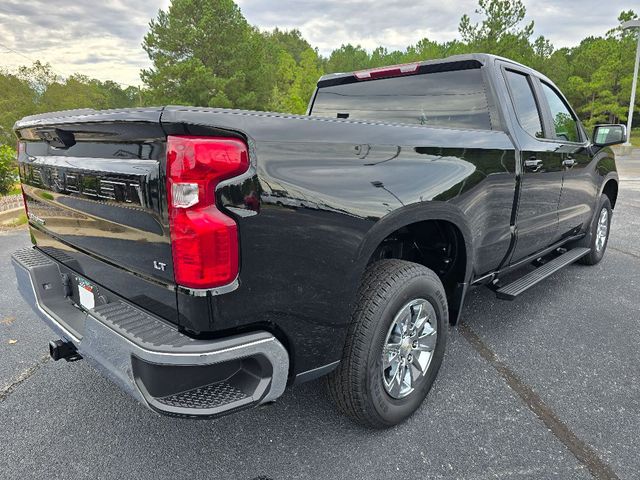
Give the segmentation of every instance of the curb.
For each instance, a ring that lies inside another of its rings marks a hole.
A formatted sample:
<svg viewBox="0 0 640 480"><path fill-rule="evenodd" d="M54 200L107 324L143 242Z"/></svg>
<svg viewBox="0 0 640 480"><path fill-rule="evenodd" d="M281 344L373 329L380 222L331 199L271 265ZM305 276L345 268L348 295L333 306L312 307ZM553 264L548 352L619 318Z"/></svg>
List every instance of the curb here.
<svg viewBox="0 0 640 480"><path fill-rule="evenodd" d="M17 207L0 213L0 224L3 224L12 220L19 218L21 214L25 213L24 207Z"/></svg>

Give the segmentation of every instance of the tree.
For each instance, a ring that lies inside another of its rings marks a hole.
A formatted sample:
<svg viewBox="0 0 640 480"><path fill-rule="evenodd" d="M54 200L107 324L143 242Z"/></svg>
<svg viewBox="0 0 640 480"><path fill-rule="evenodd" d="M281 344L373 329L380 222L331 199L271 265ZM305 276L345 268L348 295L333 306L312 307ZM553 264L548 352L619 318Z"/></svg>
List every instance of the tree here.
<svg viewBox="0 0 640 480"><path fill-rule="evenodd" d="M634 57L627 52L633 51L636 42L631 34L623 30L618 26L608 32L605 37L587 37L576 47L565 52L570 68L570 74L565 84L558 83L563 87L570 101L578 111L589 126L599 123L615 123L625 121L628 113L628 100L630 95ZM633 11L623 11L618 18L620 23L637 17ZM551 76L555 79L555 71Z"/></svg>
<svg viewBox="0 0 640 480"><path fill-rule="evenodd" d="M260 32L248 24L237 5L231 0L213 0L205 2L197 0L174 0L167 11L160 10L156 18L150 22L150 30L144 38L143 46L154 66L141 72L141 77L149 90L149 97L160 103L175 103L210 106L258 109L268 104L274 81L276 67L268 54L272 53Z"/></svg>
<svg viewBox="0 0 640 480"><path fill-rule="evenodd" d="M476 13L485 17L480 23L472 24L469 16L465 13L461 18L458 29L463 42L473 50L485 53L490 53L507 57L519 61L525 61L533 55L533 49L529 40L533 33L534 25L533 20L520 29L519 24L523 21L526 15L526 8L521 0L479 0L479 6Z"/></svg>
<svg viewBox="0 0 640 480"><path fill-rule="evenodd" d="M304 52L312 48L310 44L303 38L301 33L299 30L295 29L289 31L281 30L276 27L273 31L264 33L265 38L281 49L290 54L296 63L300 63Z"/></svg>
<svg viewBox="0 0 640 480"><path fill-rule="evenodd" d="M105 109L110 107L108 96L98 81L89 79L88 77L80 75L73 75L63 81L52 83L47 88L41 96L38 107L42 111L65 110L84 108Z"/></svg>
<svg viewBox="0 0 640 480"><path fill-rule="evenodd" d="M22 80L28 83L32 90L35 96L35 100L37 103L37 97L43 94L49 85L59 80L58 75L53 70L50 64L44 64L37 60L30 66L23 66L19 67L17 76Z"/></svg>
<svg viewBox="0 0 640 480"><path fill-rule="evenodd" d="M368 68L370 66L371 58L367 51L359 45L355 46L347 44L333 51L330 56L325 65L325 70L330 73L355 71Z"/></svg>
<svg viewBox="0 0 640 480"><path fill-rule="evenodd" d="M542 72L545 68L546 64L553 54L554 48L550 41L543 36L538 36L535 40L532 45L533 50L531 58L528 63L529 66Z"/></svg>
<svg viewBox="0 0 640 480"><path fill-rule="evenodd" d="M274 111L304 114L314 90L318 79L323 73L319 64L319 59L316 50L309 48L300 53L300 61L298 65L291 55L284 51L280 53L278 75L279 79L272 94L270 109Z"/></svg>
<svg viewBox="0 0 640 480"><path fill-rule="evenodd" d="M443 58L448 56L466 53L471 53L473 50L466 44L457 40L441 43L440 43L424 38L418 42L415 46L409 46L406 51L405 56L405 61L408 62Z"/></svg>
<svg viewBox="0 0 640 480"><path fill-rule="evenodd" d="M11 145L15 143L15 137L12 130L15 121L34 112L35 108L34 99L35 95L29 84L12 74L0 72L0 91L2 94L0 97L0 145Z"/></svg>
<svg viewBox="0 0 640 480"><path fill-rule="evenodd" d="M274 52L271 56L276 67L274 82L269 103L267 108L272 111L302 114L306 112L307 106L319 77L323 75L322 61L317 50L312 48L310 44L304 39L298 30L284 31L277 28L272 31L263 33L268 48Z"/></svg>
<svg viewBox="0 0 640 480"><path fill-rule="evenodd" d="M526 8L521 0L479 0L479 7L475 11L476 13L484 16L486 18L480 23L472 24L468 15L464 14L461 18L459 26L459 32L463 41L469 44L473 44L481 42L493 42L498 43L507 37L512 36L528 39L533 33L534 24L533 20L522 29L517 29L518 24L524 20L526 13Z"/></svg>
<svg viewBox="0 0 640 480"><path fill-rule="evenodd" d="M17 178L16 156L16 152L10 145L0 145L0 194L3 195L8 193L16 182Z"/></svg>
<svg viewBox="0 0 640 480"><path fill-rule="evenodd" d="M107 109L129 107L140 104L142 98L139 89L135 87L124 89L114 81L101 81L81 75L75 74L63 79L54 73L50 65L36 61L32 66L21 66L15 74L0 71L0 91L4 93L0 97L0 144L12 144L16 141L12 129L15 122L25 116L43 112L83 108Z"/></svg>

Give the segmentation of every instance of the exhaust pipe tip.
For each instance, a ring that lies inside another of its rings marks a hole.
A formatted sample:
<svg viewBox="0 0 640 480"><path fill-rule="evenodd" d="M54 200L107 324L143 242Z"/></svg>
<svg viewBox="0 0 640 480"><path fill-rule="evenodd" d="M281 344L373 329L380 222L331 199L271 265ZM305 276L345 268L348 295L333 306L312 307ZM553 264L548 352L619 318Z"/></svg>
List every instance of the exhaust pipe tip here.
<svg viewBox="0 0 640 480"><path fill-rule="evenodd" d="M49 341L49 349L50 357L55 361L62 359L69 361L76 361L82 359L82 357L77 351L75 345L71 342L63 340Z"/></svg>

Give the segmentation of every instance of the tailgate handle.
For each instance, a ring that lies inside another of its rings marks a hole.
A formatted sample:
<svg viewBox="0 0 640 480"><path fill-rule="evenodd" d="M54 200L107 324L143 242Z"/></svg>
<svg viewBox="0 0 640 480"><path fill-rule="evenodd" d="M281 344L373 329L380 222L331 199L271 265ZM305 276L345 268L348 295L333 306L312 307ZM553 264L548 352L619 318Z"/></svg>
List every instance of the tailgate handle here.
<svg viewBox="0 0 640 480"><path fill-rule="evenodd" d="M38 129L36 133L41 139L49 144L54 147L59 148L67 148L71 147L76 144L75 137L72 132L51 128L53 129Z"/></svg>

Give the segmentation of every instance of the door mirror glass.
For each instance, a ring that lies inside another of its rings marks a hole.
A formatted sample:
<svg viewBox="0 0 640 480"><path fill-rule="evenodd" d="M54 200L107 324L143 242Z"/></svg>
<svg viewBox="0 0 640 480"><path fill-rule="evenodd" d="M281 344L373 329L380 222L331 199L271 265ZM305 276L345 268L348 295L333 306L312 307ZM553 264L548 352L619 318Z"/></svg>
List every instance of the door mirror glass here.
<svg viewBox="0 0 640 480"><path fill-rule="evenodd" d="M608 124L604 125L599 125L595 126L593 134L593 144L599 146L606 146L620 144L626 142L627 138L625 125L617 124Z"/></svg>

